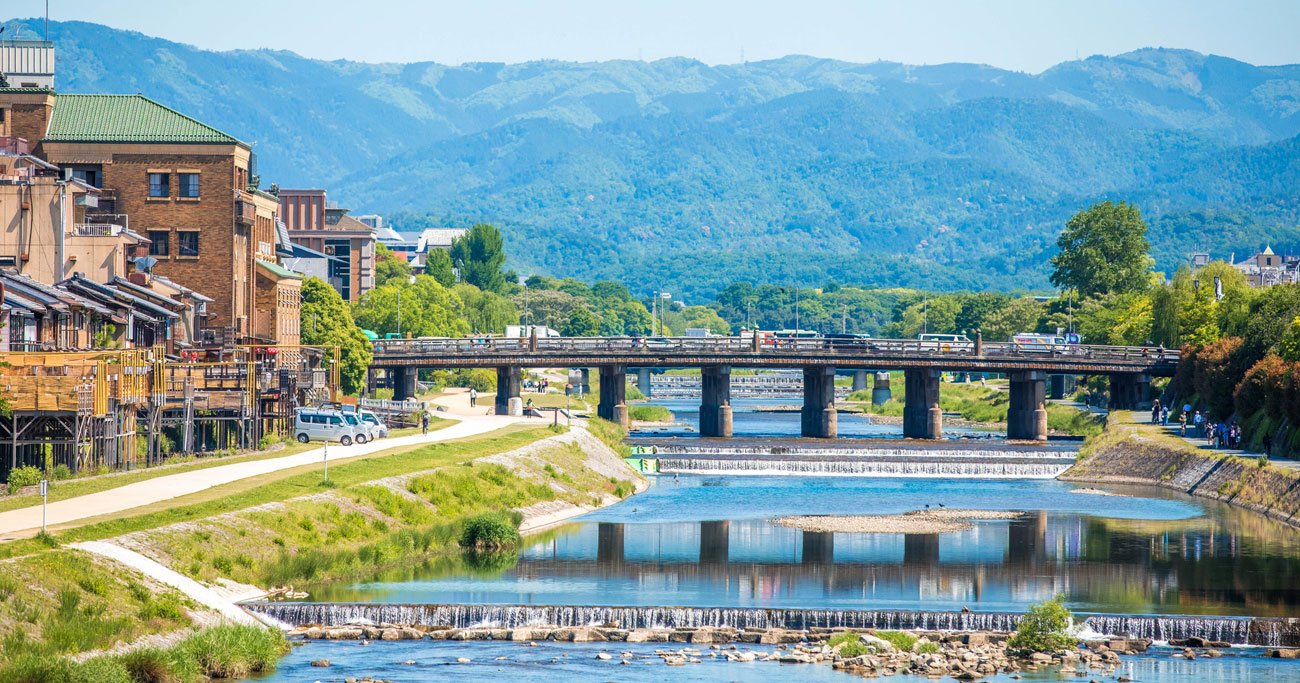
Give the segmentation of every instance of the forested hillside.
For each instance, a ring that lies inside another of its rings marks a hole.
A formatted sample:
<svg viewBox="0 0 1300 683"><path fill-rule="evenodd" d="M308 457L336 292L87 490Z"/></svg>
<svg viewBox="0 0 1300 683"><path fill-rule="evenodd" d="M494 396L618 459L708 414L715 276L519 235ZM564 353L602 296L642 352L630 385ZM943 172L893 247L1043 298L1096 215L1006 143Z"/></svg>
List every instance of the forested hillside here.
<svg viewBox="0 0 1300 683"><path fill-rule="evenodd" d="M1300 66L1261 67L1187 51L1154 49L1064 63L1036 76L963 63L920 67L890 63L854 64L799 56L759 63L711 66L687 59L635 62L438 65L323 62L280 51L213 52L92 24L55 22L50 31L58 46L58 88L68 92L141 92L254 143L264 184L323 187L357 211L389 213L403 228L492 221L504 230L516 268L555 275L626 280L636 291L664 287L698 299L739 280L818 285L826 281L939 288L1046 288L1047 258L1066 218L1101 198L1129 199L1148 217L1157 266L1170 271L1192 250L1245 254L1270 243L1279 251L1299 249Z"/></svg>

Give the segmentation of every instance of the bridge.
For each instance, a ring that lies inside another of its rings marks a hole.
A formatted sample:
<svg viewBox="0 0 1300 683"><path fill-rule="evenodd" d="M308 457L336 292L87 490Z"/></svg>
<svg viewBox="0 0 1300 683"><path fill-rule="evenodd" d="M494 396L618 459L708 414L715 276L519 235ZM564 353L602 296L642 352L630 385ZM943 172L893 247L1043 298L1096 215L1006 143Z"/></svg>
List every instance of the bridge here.
<svg viewBox="0 0 1300 683"><path fill-rule="evenodd" d="M861 373L864 385L867 371L902 370L905 381L904 437L934 439L942 437L942 412L939 406L940 377L943 372L1004 373L1010 380L1008 439L1041 440L1047 439L1046 382L1048 374L1109 376L1112 408L1133 408L1143 398L1152 376L1173 376L1179 357L1178 351L1152 348L1079 345L1030 345L995 342L954 343L912 340L820 338L782 339L766 344L758 337L680 338L432 338L376 341L371 369L385 371L393 381L396 401L412 397L418 369L493 368L498 372L497 412L508 412L511 398L519 398L522 368L599 368L598 416L627 426L626 369L700 367L702 391L700 435L725 438L732 436L731 368L797 368L803 372L802 436L833 439L837 432L834 377L837 369Z"/></svg>

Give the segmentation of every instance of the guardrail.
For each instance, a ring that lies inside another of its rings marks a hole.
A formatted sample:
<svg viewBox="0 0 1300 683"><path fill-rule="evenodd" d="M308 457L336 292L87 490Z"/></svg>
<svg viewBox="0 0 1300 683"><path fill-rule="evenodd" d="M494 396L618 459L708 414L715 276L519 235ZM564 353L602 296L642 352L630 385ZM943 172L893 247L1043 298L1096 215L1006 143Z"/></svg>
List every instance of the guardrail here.
<svg viewBox="0 0 1300 683"><path fill-rule="evenodd" d="M1154 363L1177 363L1180 351L1158 347L1144 347L996 342L955 342L890 339L803 338L768 341L757 345L749 338L652 337L648 338L613 337L561 338L429 338L375 341L374 348L377 356L437 355L446 356L576 355L599 354L690 356L706 355L781 356L815 355L924 357L929 356L968 358L1054 358L1096 361L1146 361Z"/></svg>

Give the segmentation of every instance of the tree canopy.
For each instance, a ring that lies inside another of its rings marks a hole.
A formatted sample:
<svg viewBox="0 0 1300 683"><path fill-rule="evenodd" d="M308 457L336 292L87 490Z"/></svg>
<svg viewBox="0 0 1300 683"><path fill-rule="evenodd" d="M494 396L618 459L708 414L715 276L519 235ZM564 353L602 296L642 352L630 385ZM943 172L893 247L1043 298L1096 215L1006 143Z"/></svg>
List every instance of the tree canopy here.
<svg viewBox="0 0 1300 683"><path fill-rule="evenodd" d="M443 286L429 275L415 276L413 283L402 285L391 283L367 292L353 307L353 314L358 324L380 334L398 333L410 337L433 336L462 336L472 331L466 319L463 302L453 291Z"/></svg>
<svg viewBox="0 0 1300 683"><path fill-rule="evenodd" d="M501 233L496 227L488 224L476 224L463 236L453 241L450 250L451 261L459 271L460 279L485 291L499 293L505 293L508 289L503 268L507 258Z"/></svg>
<svg viewBox="0 0 1300 683"><path fill-rule="evenodd" d="M1056 286L1077 291L1081 297L1142 291L1149 286L1151 269L1154 263L1149 254L1150 246L1146 238L1147 227L1136 206L1123 202L1105 201L1075 214L1067 223L1057 242L1059 253L1050 259L1053 270L1050 280Z"/></svg>
<svg viewBox="0 0 1300 683"><path fill-rule="evenodd" d="M386 245L376 242L375 247L375 286L381 286L392 281L407 282L412 274L411 266L405 257L389 249Z"/></svg>
<svg viewBox="0 0 1300 683"><path fill-rule="evenodd" d="M340 347L340 379L344 393L355 394L364 388L366 371L372 359L372 349L368 338L357 324L337 290L319 278L307 277L302 284L300 316L300 340L304 345L334 345Z"/></svg>

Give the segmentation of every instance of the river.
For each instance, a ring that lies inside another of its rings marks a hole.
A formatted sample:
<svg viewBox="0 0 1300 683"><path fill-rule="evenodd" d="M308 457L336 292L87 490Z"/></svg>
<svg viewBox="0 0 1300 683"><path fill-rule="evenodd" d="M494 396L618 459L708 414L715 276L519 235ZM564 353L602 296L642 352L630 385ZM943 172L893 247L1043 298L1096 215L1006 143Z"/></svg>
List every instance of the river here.
<svg viewBox="0 0 1300 683"><path fill-rule="evenodd" d="M1280 632L1264 635L1244 617L1294 617L1300 600L1300 535L1287 526L1223 505L1153 489L1089 489L1051 479L943 477L660 474L648 491L528 540L521 552L489 563L443 560L354 582L308 587L313 601L332 605L282 605L307 621L367 616L377 621L422 618L459 625L570 621L579 624L617 620L625 627L655 624L772 625L816 622L938 627L950 624L994 628L1032 603L1060 595L1091 630L1167 638L1199 633L1239 643L1277 642ZM532 648L504 642L465 643L424 641L415 643L312 642L294 651L270 681L311 681L365 675L408 681L676 680L785 681L791 670L775 663L736 664L713 661L665 671L651 644L542 644ZM806 532L772 523L781 514L900 514L927 506L1020 512L1013 518L974 521L967 529L945 533L862 534ZM1127 659L1119 672L1139 682L1300 680L1300 664L1264 658L1259 647L1234 647L1221 659L1186 662L1164 654ZM803 666L798 675L809 681L845 679L825 666ZM635 653L630 666L596 658L600 651ZM1020 680L1060 680L1055 672L1026 673ZM320 657L335 663L328 671L307 665ZM789 436L789 425L766 429L772 437ZM774 414L761 413L755 424L771 422ZM904 683L927 680L919 677L891 677Z"/></svg>

